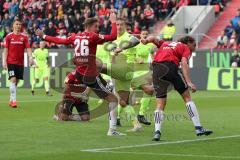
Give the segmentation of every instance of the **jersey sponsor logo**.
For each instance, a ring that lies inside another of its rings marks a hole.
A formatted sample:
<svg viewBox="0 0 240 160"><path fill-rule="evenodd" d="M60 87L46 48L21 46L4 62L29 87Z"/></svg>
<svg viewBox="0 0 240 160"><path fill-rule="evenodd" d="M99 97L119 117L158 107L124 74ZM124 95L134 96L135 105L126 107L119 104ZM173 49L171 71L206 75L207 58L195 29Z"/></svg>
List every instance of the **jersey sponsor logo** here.
<svg viewBox="0 0 240 160"><path fill-rule="evenodd" d="M82 39L86 38L89 39L90 37L85 35L83 36L76 36L76 38L81 38L79 39L84 38Z"/></svg>
<svg viewBox="0 0 240 160"><path fill-rule="evenodd" d="M11 42L11 44L23 44L23 42L15 41L16 42Z"/></svg>

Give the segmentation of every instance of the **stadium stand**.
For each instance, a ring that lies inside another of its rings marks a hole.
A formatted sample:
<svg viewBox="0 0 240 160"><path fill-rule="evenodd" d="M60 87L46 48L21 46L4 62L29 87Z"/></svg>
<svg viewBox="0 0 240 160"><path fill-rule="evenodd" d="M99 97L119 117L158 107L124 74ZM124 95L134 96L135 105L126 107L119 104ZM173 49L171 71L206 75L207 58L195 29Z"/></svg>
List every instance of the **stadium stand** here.
<svg viewBox="0 0 240 160"><path fill-rule="evenodd" d="M30 42L32 47L36 47L40 40L35 34L34 31L38 28L43 29L47 35L59 36L59 34L67 36L72 33L83 31L83 23L86 18L95 16L99 18L101 23L100 32L105 34L110 32L110 24L107 17L111 10L117 11L118 17L126 18L131 26L132 33L138 34L141 29L152 29L156 21L160 21L166 18L173 10L186 5L197 5L197 0L156 0L152 1L148 0L83 0L79 1L75 0L58 0L54 1L48 0L0 0L0 35L1 47L3 44L3 39L11 30L11 26L14 18L20 18L23 23L23 31L29 36ZM224 4L224 0L213 0L210 4L217 5L221 8ZM209 4L204 0L198 0L200 5ZM56 48L59 46L52 44L48 44L48 47Z"/></svg>

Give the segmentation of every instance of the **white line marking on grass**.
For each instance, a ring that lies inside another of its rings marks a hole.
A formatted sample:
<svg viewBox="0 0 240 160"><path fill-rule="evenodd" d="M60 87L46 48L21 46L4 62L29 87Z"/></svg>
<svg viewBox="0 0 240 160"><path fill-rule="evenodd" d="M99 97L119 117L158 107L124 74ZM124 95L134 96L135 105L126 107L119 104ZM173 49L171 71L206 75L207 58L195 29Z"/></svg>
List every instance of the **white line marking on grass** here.
<svg viewBox="0 0 240 160"><path fill-rule="evenodd" d="M166 153L157 153L141 152L130 152L114 151L96 151L99 153L107 153L122 154L128 154L143 155L161 156L166 156L181 157L194 157L209 158L225 159L240 159L240 157L238 156L221 156L207 155L203 155L187 154L182 154Z"/></svg>
<svg viewBox="0 0 240 160"><path fill-rule="evenodd" d="M105 151L121 149L132 148L144 147L149 146L154 146L170 144L177 144L186 143L202 141L215 140L222 139L235 138L240 137L240 135L234 135L230 136L225 136L210 138L199 139L185 140L173 141L163 142L155 143L143 144L137 145L121 146L109 148L103 148L91 149L87 149L81 150L79 151L88 152L94 152Z"/></svg>
<svg viewBox="0 0 240 160"><path fill-rule="evenodd" d="M18 101L16 102L25 103L38 102L54 102L59 100L47 100L41 99L43 100L26 100ZM9 103L7 101L3 102L5 101L1 101L0 103Z"/></svg>

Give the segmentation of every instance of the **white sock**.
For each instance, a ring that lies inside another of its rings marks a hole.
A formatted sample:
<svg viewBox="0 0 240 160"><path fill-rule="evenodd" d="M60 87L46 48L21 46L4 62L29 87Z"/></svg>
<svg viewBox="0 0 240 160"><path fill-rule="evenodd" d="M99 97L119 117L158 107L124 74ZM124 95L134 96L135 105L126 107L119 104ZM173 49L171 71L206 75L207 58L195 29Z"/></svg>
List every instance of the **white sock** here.
<svg viewBox="0 0 240 160"><path fill-rule="evenodd" d="M164 118L164 112L161 110L155 110L154 115L155 128L155 132L158 131L162 132L161 131L161 126L163 122Z"/></svg>
<svg viewBox="0 0 240 160"><path fill-rule="evenodd" d="M109 128L112 129L116 129L117 115L115 111L116 108L118 104L117 102L110 102L109 105Z"/></svg>
<svg viewBox="0 0 240 160"><path fill-rule="evenodd" d="M189 115L192 120L193 123L195 127L199 127L201 126L198 112L196 106L193 101L190 101L186 103L187 111Z"/></svg>
<svg viewBox="0 0 240 160"><path fill-rule="evenodd" d="M10 82L10 88L9 86L10 90L10 101L16 101L16 87L15 83Z"/></svg>

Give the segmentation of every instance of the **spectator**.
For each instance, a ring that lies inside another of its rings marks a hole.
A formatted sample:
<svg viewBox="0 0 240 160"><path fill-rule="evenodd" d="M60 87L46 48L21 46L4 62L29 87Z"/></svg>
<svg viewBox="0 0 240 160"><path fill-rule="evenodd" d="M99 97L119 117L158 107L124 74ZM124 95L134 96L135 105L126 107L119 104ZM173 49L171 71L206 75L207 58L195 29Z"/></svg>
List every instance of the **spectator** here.
<svg viewBox="0 0 240 160"><path fill-rule="evenodd" d="M10 4L8 9L10 17L12 18L17 15L17 14L19 10L19 5L18 0L12 0L12 2Z"/></svg>
<svg viewBox="0 0 240 160"><path fill-rule="evenodd" d="M219 37L217 39L217 48L222 49L222 48L226 48L227 46L228 39L226 35L224 34L224 30Z"/></svg>
<svg viewBox="0 0 240 160"><path fill-rule="evenodd" d="M66 13L65 15L64 13L63 18L63 25L67 28L65 29L69 32L72 32L73 30L73 26L72 22Z"/></svg>
<svg viewBox="0 0 240 160"><path fill-rule="evenodd" d="M8 10L11 4L12 3L8 1L10 0L6 0L6 1L3 5L3 10L5 14Z"/></svg>
<svg viewBox="0 0 240 160"><path fill-rule="evenodd" d="M176 0L169 0L167 4L167 8L166 6L167 10L167 15L169 15L176 6ZM189 5L189 2L188 3ZM173 14L173 13L172 12L172 14Z"/></svg>
<svg viewBox="0 0 240 160"><path fill-rule="evenodd" d="M74 20L74 24L73 22L74 26L74 32L84 31L82 30L84 29L83 26L84 18L80 16L80 13L78 13L77 12L76 17Z"/></svg>
<svg viewBox="0 0 240 160"><path fill-rule="evenodd" d="M136 21L135 20L133 30L133 34L140 34L141 30L138 22Z"/></svg>
<svg viewBox="0 0 240 160"><path fill-rule="evenodd" d="M141 12L140 17L137 21L139 22L139 27L140 25L142 30L143 28L146 29L148 29L147 22L147 21L143 13L142 14Z"/></svg>
<svg viewBox="0 0 240 160"><path fill-rule="evenodd" d="M144 10L144 15L146 18L147 22L151 28L154 24L154 11L150 6L150 4L147 4L145 9Z"/></svg>
<svg viewBox="0 0 240 160"><path fill-rule="evenodd" d="M64 32L64 30L60 30L59 33L60 34L56 37L61 38L66 38L67 37ZM61 44L60 44L56 46L58 46L58 48L66 48L66 46Z"/></svg>
<svg viewBox="0 0 240 160"><path fill-rule="evenodd" d="M108 20L104 19L103 24L103 26L102 24L100 28L101 34L110 34L111 30L111 28L110 24Z"/></svg>
<svg viewBox="0 0 240 160"><path fill-rule="evenodd" d="M229 24L229 25L226 26L224 30L225 35L227 36L228 40L230 40L234 31L234 29L231 21Z"/></svg>
<svg viewBox="0 0 240 160"><path fill-rule="evenodd" d="M94 8L92 8L92 17L99 16L98 14L99 10L99 4L96 3L94 6Z"/></svg>
<svg viewBox="0 0 240 160"><path fill-rule="evenodd" d="M169 20L166 26L163 28L162 33L163 39L166 41L172 41L173 39L174 34L175 36L176 31L176 27L172 21L173 20Z"/></svg>
<svg viewBox="0 0 240 160"><path fill-rule="evenodd" d="M47 26L45 34L51 36L56 36L57 32L56 33L56 28L54 27L53 22L49 22L48 27Z"/></svg>
<svg viewBox="0 0 240 160"><path fill-rule="evenodd" d="M6 26L10 27L12 22L10 18L8 13L5 13L4 17L2 21L1 25L6 27Z"/></svg>
<svg viewBox="0 0 240 160"><path fill-rule="evenodd" d="M109 13L110 15L110 10L107 8L105 3L104 2L101 8L98 12L99 17L108 17Z"/></svg>
<svg viewBox="0 0 240 160"><path fill-rule="evenodd" d="M130 23L134 23L135 20L137 20L136 13L134 10L132 10L129 17L128 16L128 20Z"/></svg>
<svg viewBox="0 0 240 160"><path fill-rule="evenodd" d="M236 40L236 47L239 48L240 48L240 20L239 18L237 25L235 29L235 34L236 38L235 42Z"/></svg>
<svg viewBox="0 0 240 160"><path fill-rule="evenodd" d="M238 26L238 22L240 19L240 7L237 11L237 14L231 21L233 25L233 26L235 30Z"/></svg>
<svg viewBox="0 0 240 160"><path fill-rule="evenodd" d="M234 54L231 58L230 61L231 67L235 67L233 68L237 67L240 67L240 58L239 54L237 50L235 50Z"/></svg>
<svg viewBox="0 0 240 160"><path fill-rule="evenodd" d="M230 39L228 44L228 48L233 48L236 44L236 39L235 32L234 32L231 37L231 39Z"/></svg>

